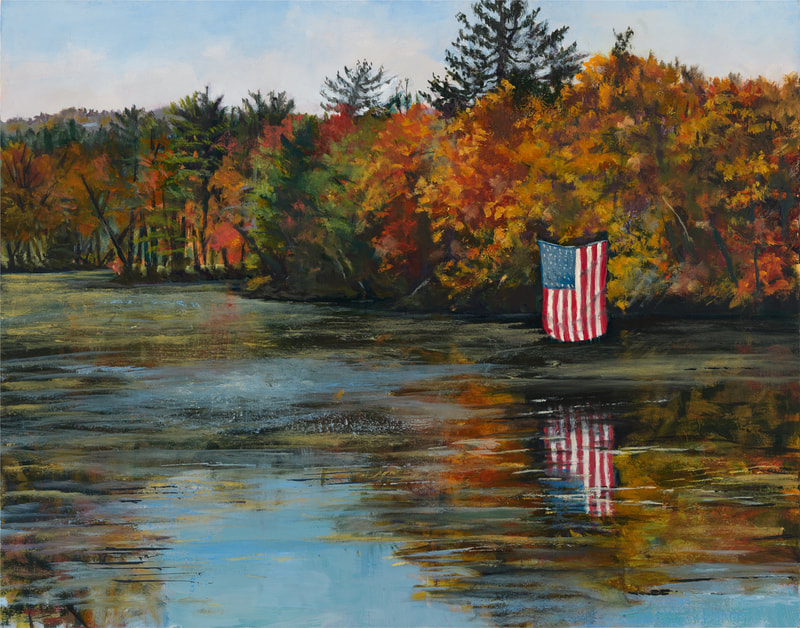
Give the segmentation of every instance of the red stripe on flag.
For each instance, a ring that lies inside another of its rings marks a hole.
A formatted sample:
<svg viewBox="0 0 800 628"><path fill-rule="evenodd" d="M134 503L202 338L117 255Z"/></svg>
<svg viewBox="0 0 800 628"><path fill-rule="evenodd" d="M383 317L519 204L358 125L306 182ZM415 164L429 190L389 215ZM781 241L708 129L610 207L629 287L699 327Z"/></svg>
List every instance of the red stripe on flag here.
<svg viewBox="0 0 800 628"><path fill-rule="evenodd" d="M605 305L606 285L606 275L608 242L602 242L597 244L598 250L598 261L597 263L599 271L600 279L597 297L599 313L600 327L598 331L598 335L606 334L607 328L607 314Z"/></svg>

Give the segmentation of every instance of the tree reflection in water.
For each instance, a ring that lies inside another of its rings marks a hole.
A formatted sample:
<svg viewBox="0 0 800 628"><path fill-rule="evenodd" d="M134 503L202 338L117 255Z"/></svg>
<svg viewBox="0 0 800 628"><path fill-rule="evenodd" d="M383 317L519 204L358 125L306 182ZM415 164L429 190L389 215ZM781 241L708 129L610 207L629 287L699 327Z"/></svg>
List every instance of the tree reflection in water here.
<svg viewBox="0 0 800 628"><path fill-rule="evenodd" d="M452 396L458 403L469 399L467 417L445 421L428 447L391 455L375 494L367 497L381 533L403 540L396 555L421 566L426 577L417 584L417 596L476 611L498 626L579 624L596 624L618 619L632 608L650 609L653 597L680 595L688 613L705 613L712 621L729 622L748 607L747 596L759 592L765 600L788 588L797 593L799 555L797 545L798 452L793 446L800 424L790 408L799 388L716 382L709 386L664 390L656 385L600 401L585 397L553 408L545 398L526 403L501 385L495 389L485 381L462 385L470 390ZM705 603L709 594L726 595L726 604L713 615ZM731 424L727 438L703 423ZM644 623L659 622L657 614L632 615ZM745 413L747 398L758 399L757 411Z"/></svg>
<svg viewBox="0 0 800 628"><path fill-rule="evenodd" d="M137 625L164 625L162 589L166 577L175 577L174 573L164 573L153 560L164 550L163 539L139 530L134 510L143 497L140 484L121 477L113 477L99 470L103 466L96 460L76 460L59 463L48 462L47 457L28 454L23 457L3 456L2 467L4 489L3 510L3 594L7 603L3 610L3 621L23 616L30 625L116 626Z"/></svg>

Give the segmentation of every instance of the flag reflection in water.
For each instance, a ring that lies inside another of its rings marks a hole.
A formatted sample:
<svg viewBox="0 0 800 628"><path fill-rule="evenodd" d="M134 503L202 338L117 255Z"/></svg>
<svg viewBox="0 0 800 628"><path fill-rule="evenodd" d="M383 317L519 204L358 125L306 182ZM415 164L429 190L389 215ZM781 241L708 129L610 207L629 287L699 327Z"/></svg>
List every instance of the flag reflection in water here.
<svg viewBox="0 0 800 628"><path fill-rule="evenodd" d="M557 417L548 422L544 430L544 440L546 460L546 473L549 477L565 481L563 498L582 497L585 512L595 517L613 516L612 489L616 486L613 462L614 431L607 414L578 412L573 409L559 409Z"/></svg>

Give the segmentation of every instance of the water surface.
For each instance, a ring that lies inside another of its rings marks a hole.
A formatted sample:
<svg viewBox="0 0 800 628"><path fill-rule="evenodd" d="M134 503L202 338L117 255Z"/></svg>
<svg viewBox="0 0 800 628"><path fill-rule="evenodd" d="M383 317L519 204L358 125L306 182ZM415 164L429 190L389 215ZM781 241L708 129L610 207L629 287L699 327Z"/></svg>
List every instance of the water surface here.
<svg viewBox="0 0 800 628"><path fill-rule="evenodd" d="M2 283L2 542L3 619L11 625L174 626L299 626L796 625L800 610L800 485L800 395L797 320L646 320L613 323L609 336L597 342L566 346L544 337L532 318L485 322L442 316L406 316L361 308L245 300L220 285L103 287L104 272L4 276Z"/></svg>

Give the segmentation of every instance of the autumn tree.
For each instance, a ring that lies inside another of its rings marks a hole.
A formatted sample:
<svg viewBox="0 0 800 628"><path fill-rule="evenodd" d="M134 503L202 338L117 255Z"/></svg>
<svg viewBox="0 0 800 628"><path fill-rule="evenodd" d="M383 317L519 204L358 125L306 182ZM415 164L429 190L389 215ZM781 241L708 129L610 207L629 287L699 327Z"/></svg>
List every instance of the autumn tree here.
<svg viewBox="0 0 800 628"><path fill-rule="evenodd" d="M126 198L129 193L129 189L116 173L108 154L101 151L92 151L78 144L73 144L65 151L64 160L71 165L66 169L63 182L64 192L63 201L70 212L84 222L80 217L86 211L98 222L110 242L118 261L117 271L124 277L129 278L133 275L133 259L129 256L125 241L125 237L131 227L129 206Z"/></svg>
<svg viewBox="0 0 800 628"><path fill-rule="evenodd" d="M209 238L209 262L213 262L217 255L221 258L225 271L230 272L235 264L243 264L248 237L246 230L252 226L251 218L245 208L244 197L249 182L232 155L226 155L211 179L210 184L214 192L210 201L209 214L210 233Z"/></svg>
<svg viewBox="0 0 800 628"><path fill-rule="evenodd" d="M577 53L576 42L564 47L563 43L568 27L564 26L551 31L548 22L538 20L540 8L529 11L526 0L481 0L472 5L472 18L461 12L456 17L460 25L458 36L445 55L446 71L444 78L434 75L429 84L434 105L440 110L451 115L472 105L476 99L507 81L516 87L518 96L522 94L533 94L553 97L563 84L571 80L580 68L581 55Z"/></svg>
<svg viewBox="0 0 800 628"><path fill-rule="evenodd" d="M663 295L668 287L668 278L680 262L665 253L663 238L667 232L685 240L679 216L670 209L676 205L671 187L681 155L676 145L676 131L683 115L692 114L696 104L682 82L678 65L661 63L652 55L645 59L624 53L617 55L592 57L574 84L564 89L559 109L545 125L525 126L530 138L541 138L549 148L544 153L538 147L533 154L527 154L528 146L522 146L523 157L532 167L526 189L533 196L528 202L544 207L550 237L564 243L573 243L607 234L613 255L609 262L610 276L608 291L611 302L622 308Z"/></svg>
<svg viewBox="0 0 800 628"><path fill-rule="evenodd" d="M433 232L433 240L441 250L442 257L436 268L437 280L445 287L454 306L490 307L500 299L500 292L517 291L524 286L532 297L531 287L536 229L539 218L539 205L530 206L520 200L521 184L529 174L529 166L521 159L520 146L523 137L518 128L524 114L515 106L512 86L506 82L499 89L482 99L468 112L451 121L446 130L446 138L438 144L433 157L434 169L419 185L420 209L428 214Z"/></svg>
<svg viewBox="0 0 800 628"><path fill-rule="evenodd" d="M141 175L138 182L139 194L142 200L146 234L140 234L139 257L144 260L146 271L152 273L162 263L169 272L183 272L186 238L185 198L180 175L180 161L172 147L170 136L172 131L167 120L151 116L146 119L142 130Z"/></svg>
<svg viewBox="0 0 800 628"><path fill-rule="evenodd" d="M311 116L296 116L286 120L281 128L267 129L262 147L254 162L258 177L246 199L256 220L252 235L263 270L269 275L273 288L309 295L352 296L365 293L371 255L368 247L358 235L358 205L351 182L357 178L355 171L360 167L363 139L370 136L372 126L381 122L371 117L356 120L342 111L321 119Z"/></svg>
<svg viewBox="0 0 800 628"><path fill-rule="evenodd" d="M9 266L15 268L25 265L41 265L46 262L48 242L63 219L58 207L56 190L57 182L54 177L54 169L49 155L37 155L24 143L11 143L2 152L2 192L0 197L2 204L2 237Z"/></svg>
<svg viewBox="0 0 800 628"><path fill-rule="evenodd" d="M788 228L797 212L796 181L789 175L796 152L792 131L797 121L797 86L790 80L782 89L762 79L738 83L729 79L706 80L678 63L663 63L654 57L638 58L621 46L614 55L590 58L574 85L565 88L559 108L521 124L520 158L529 166L529 174L520 191L528 207L541 206L550 237L569 244L607 234L610 246L608 297L618 308L649 307L663 299L678 299L701 303L748 307L766 298L787 298L796 287L793 265L796 231Z"/></svg>
<svg viewBox="0 0 800 628"><path fill-rule="evenodd" d="M359 221L358 231L367 237L380 263L379 270L384 278L383 284L395 294L406 295L431 279L435 267L440 258L437 254L439 247L434 244L429 215L421 211L418 184L429 175L432 167L434 151L441 136L443 123L422 105L414 105L407 112L393 115L378 132L369 149L362 157L364 166L355 182L363 215Z"/></svg>
<svg viewBox="0 0 800 628"><path fill-rule="evenodd" d="M696 116L682 125L680 139L685 161L675 183L680 192L695 245L691 262L694 273L706 266L715 280L706 282L701 292L708 298L719 301L730 301L735 306L751 306L766 298L792 295L797 281L794 271L800 238L797 227L799 182L796 173L799 154L797 132L800 116L800 83L796 75L789 75L780 86L761 78L739 82L730 78L711 80L700 95L703 105Z"/></svg>

